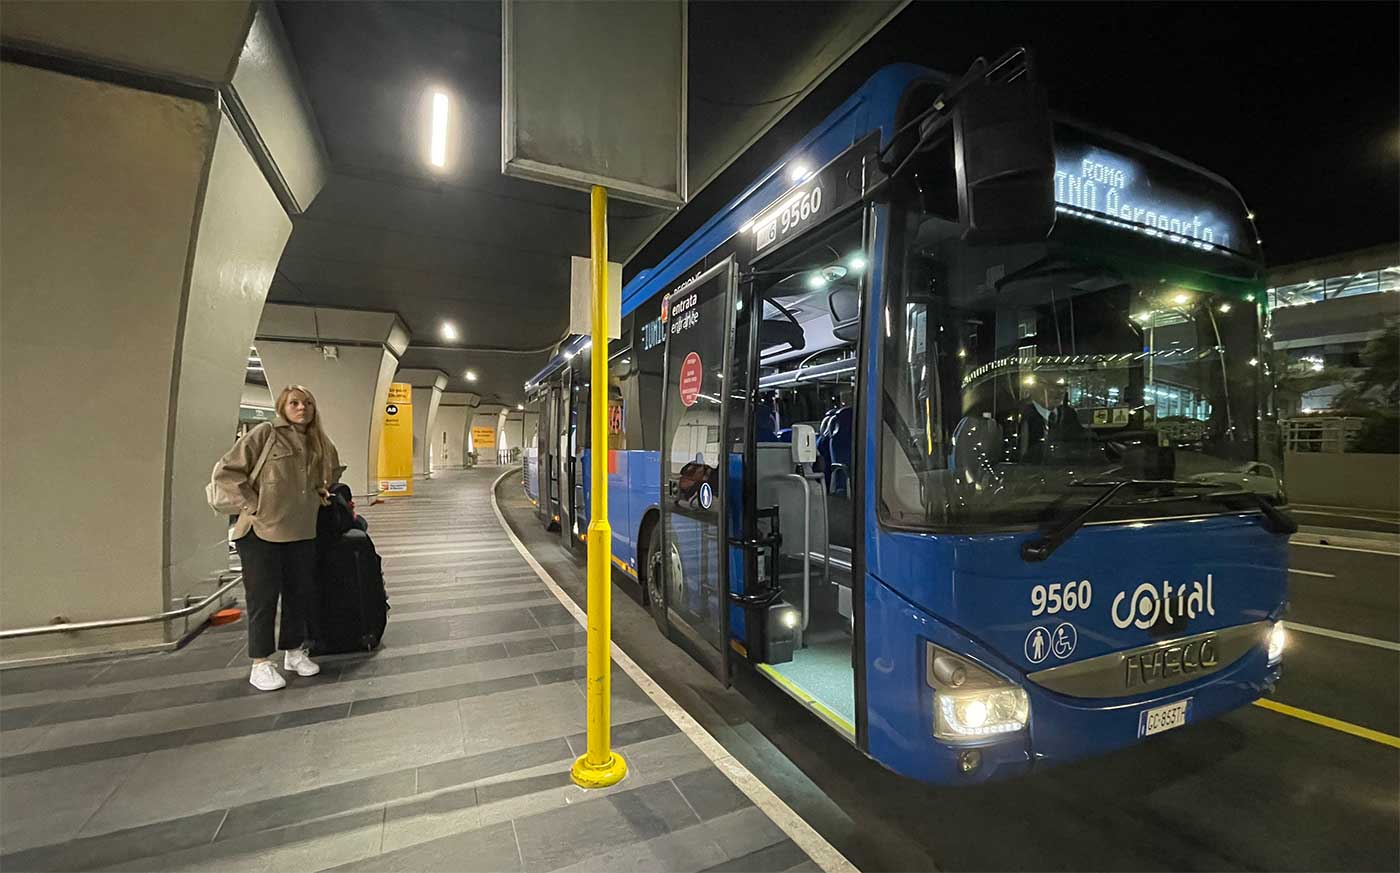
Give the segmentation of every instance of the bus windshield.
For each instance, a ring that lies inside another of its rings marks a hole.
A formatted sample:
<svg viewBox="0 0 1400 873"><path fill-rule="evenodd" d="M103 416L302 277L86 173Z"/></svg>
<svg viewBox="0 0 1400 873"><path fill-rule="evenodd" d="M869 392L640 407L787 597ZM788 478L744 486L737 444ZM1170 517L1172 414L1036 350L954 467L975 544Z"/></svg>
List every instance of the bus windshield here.
<svg viewBox="0 0 1400 873"><path fill-rule="evenodd" d="M993 529L1045 523L1081 509L1102 493L1101 485L1127 479L1177 482L1119 499L1103 517L1125 519L1228 510L1231 502L1192 500L1203 492L1224 495L1253 491L1281 503L1282 489L1273 467L1259 462L1257 450L1261 392L1258 311L1247 283L1208 279L1173 264L1114 257L1055 233L1049 241L1026 245L969 245L955 223L914 210L905 214L887 275L880 467L882 513L895 525L959 529Z"/></svg>

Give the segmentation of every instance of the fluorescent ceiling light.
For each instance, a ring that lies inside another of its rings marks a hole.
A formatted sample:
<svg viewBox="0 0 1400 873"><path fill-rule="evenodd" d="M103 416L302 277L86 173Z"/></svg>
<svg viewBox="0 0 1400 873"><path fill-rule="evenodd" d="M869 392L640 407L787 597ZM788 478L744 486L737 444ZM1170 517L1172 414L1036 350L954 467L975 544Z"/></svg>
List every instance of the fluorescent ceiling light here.
<svg viewBox="0 0 1400 873"><path fill-rule="evenodd" d="M442 91L435 90L432 95L430 155L430 161L434 167L445 168L446 164L446 153L449 105L447 94Z"/></svg>

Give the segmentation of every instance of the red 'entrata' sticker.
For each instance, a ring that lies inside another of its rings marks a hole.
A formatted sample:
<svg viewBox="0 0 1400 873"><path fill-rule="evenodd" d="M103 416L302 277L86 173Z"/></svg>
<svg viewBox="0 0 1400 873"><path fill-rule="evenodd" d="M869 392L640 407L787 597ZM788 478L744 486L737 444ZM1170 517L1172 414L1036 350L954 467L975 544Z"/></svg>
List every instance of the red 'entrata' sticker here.
<svg viewBox="0 0 1400 873"><path fill-rule="evenodd" d="M681 401L686 408L694 405L698 398L701 390L703 371L701 360L698 354L692 350L684 359L681 368L679 378L679 392Z"/></svg>

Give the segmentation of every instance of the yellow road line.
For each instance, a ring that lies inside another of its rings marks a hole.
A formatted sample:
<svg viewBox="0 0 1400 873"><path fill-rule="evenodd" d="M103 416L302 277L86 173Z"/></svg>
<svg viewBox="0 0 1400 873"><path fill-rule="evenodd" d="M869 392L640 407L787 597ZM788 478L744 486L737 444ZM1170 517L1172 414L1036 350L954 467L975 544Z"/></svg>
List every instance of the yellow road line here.
<svg viewBox="0 0 1400 873"><path fill-rule="evenodd" d="M1268 699L1254 700L1254 705L1321 726L1395 748L1400 749L1400 737L1395 736L1330 717Z"/></svg>

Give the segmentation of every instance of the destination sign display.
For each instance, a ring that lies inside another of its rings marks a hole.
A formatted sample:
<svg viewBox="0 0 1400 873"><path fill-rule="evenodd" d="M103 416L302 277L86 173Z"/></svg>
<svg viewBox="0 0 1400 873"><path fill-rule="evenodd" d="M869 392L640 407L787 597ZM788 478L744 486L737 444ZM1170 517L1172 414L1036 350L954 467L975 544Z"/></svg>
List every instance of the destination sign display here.
<svg viewBox="0 0 1400 873"><path fill-rule="evenodd" d="M1248 254L1254 252L1255 242L1238 195L1215 179L1150 153L1135 153L1130 147L1063 125L1056 128L1056 166L1054 190L1057 212L1207 251L1226 249Z"/></svg>

